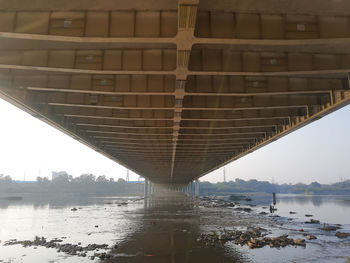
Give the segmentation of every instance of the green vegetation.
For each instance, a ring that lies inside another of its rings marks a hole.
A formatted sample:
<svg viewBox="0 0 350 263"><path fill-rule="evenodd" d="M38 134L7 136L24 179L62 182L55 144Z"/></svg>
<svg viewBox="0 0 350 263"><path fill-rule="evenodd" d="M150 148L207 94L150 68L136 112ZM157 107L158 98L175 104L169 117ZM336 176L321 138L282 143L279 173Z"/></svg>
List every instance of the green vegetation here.
<svg viewBox="0 0 350 263"><path fill-rule="evenodd" d="M279 193L304 194L326 195L330 194L335 195L346 195L350 194L350 180L345 181L328 185L315 182L309 184L305 184L299 183L294 185L290 184L272 184L266 181L262 181L252 180L247 181L240 179L236 179L235 181L223 182L213 184L209 182L200 182L200 193L203 195L213 194L218 195L230 195L236 193L251 193L255 192L266 193L270 193L274 192Z"/></svg>
<svg viewBox="0 0 350 263"><path fill-rule="evenodd" d="M37 177L37 182L27 182L13 181L10 176L0 175L0 193L73 193L99 195L124 195L128 194L133 195L143 195L143 182L139 182L129 183L120 178L116 183L113 179L107 179L104 175L100 176L96 176L92 174L84 174L75 178L65 173L52 180L47 178ZM214 184L209 182L200 182L200 195L232 195L232 199L245 199L250 197L237 195L237 193L273 193L271 192L281 193L327 195L329 194L336 195L350 195L350 180L327 185L314 182L309 185L300 183L294 185L290 184L272 184L266 181L251 180L247 181L240 179L234 181L222 182Z"/></svg>
<svg viewBox="0 0 350 263"><path fill-rule="evenodd" d="M37 181L31 182L13 181L10 176L5 176L0 174L0 193L6 193L10 194L19 193L51 194L70 194L93 195L99 196L116 195L143 195L144 189L143 182L135 182L129 183L122 179L119 179L116 183L112 178L108 179L104 175L100 176L96 176L92 174L82 174L81 176L73 178L71 175L65 174L61 175L53 180L49 180L48 178L37 177Z"/></svg>

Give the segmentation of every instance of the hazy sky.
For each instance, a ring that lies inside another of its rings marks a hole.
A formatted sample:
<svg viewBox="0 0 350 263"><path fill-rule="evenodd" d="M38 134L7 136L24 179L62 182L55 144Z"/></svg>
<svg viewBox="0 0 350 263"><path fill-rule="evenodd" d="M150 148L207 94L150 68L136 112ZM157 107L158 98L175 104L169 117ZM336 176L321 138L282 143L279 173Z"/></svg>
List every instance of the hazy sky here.
<svg viewBox="0 0 350 263"><path fill-rule="evenodd" d="M350 106L346 107L315 122L226 166L226 180L232 180L239 178L246 180L252 179L265 180L281 183L295 183L299 182L308 183L315 181L326 183L336 182L342 179L350 179ZM0 99L0 173L8 174L18 180L34 180L38 175L51 177L51 171L65 170L74 176L78 176L83 173L92 173L98 175L104 174L108 177L119 178L126 178L126 169L114 162L66 135L37 119ZM220 169L200 179L214 182L223 180L223 170ZM137 180L138 176L130 172L130 180Z"/></svg>

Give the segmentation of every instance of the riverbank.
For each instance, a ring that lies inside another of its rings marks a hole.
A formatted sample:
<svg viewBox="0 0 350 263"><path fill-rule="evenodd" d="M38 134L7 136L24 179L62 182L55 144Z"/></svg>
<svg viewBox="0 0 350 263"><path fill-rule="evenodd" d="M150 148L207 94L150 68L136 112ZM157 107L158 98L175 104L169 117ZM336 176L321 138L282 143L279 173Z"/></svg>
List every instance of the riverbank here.
<svg viewBox="0 0 350 263"><path fill-rule="evenodd" d="M181 195L168 197L152 198L144 201L137 198L90 198L81 204L76 200L61 206L37 206L17 203L1 209L0 225L4 226L0 232L0 259L4 262L57 262L71 263L80 262L99 262L102 257L105 262L170 262L174 263L191 262L209 263L216 262L346 262L349 256L348 251L350 244L350 237L340 238L334 235L338 232L350 233L349 224L341 224L341 229L326 231L321 229L325 223L322 219L319 224L306 224L299 211L287 217L279 215L279 205L275 214L270 214L265 206L235 202L219 199L207 198L195 200ZM11 246L3 246L9 239L16 239ZM320 220L314 216L307 219ZM35 236L41 237L35 243ZM27 240L34 243L22 243ZM128 204L121 205L122 201Z"/></svg>

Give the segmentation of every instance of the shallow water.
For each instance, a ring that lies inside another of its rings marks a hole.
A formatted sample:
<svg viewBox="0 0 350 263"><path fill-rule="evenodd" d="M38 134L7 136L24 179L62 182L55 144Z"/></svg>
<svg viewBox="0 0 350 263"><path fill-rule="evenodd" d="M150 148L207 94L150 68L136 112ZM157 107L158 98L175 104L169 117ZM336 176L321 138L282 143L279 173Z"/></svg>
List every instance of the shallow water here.
<svg viewBox="0 0 350 263"><path fill-rule="evenodd" d="M107 244L111 246L123 239L129 232L137 229L137 215L132 212L143 206L143 201L130 201L128 205L119 207L118 203L125 199L113 198L108 198L104 199L89 197L83 198L77 197L73 199L52 200L44 202L35 198L30 201L26 200L22 201L0 201L0 241L0 260L12 262L86 262L87 258L81 258L69 256L64 253L59 253L54 249L49 249L40 247L34 248L35 247L24 248L20 245L10 246L3 246L3 243L11 239L24 240L33 240L35 236L44 236L49 240L55 238L63 238L64 243L69 243L76 244L79 242L84 246L94 243L99 244ZM70 210L74 207L79 209L74 212Z"/></svg>
<svg viewBox="0 0 350 263"><path fill-rule="evenodd" d="M350 232L349 218L348 216L350 205L345 198L339 197L281 196L277 196L276 214L282 217L274 218L269 215L258 215L262 211L267 211L260 206L253 207L253 213L240 212L230 208L206 208L200 206L190 198L179 195L170 197L163 197L146 200L127 198L128 206L117 206L123 200L117 197L101 198L72 197L68 199L56 199L49 201L43 201L43 197L37 198L26 198L22 201L0 201L0 262L97 262L99 261L70 255L55 250L41 247L3 246L4 242L10 239L25 240L33 240L35 236L43 236L49 239L65 237L63 243L76 244L80 241L83 246L94 243L99 244L105 243L112 247L117 244L113 252L116 258L108 262L168 262L172 263L193 262L207 263L214 262L346 262L350 254L350 238L340 240L334 236L334 232L326 232L319 229L320 225L303 224L307 219L304 214L313 214L314 218L326 223L341 223L343 232ZM266 227L271 233L271 237L286 234L294 238L301 238L300 228L317 236L318 240L308 241L306 248L287 247L280 249L266 247L252 250L246 246L242 247L229 242L215 246L209 246L197 240L199 234L226 229L239 228L245 229L254 226ZM294 215L288 213L292 210L298 213ZM74 207L79 208L75 212L70 210Z"/></svg>
<svg viewBox="0 0 350 263"><path fill-rule="evenodd" d="M330 224L350 224L350 196L321 196L299 195L277 195L277 202L278 214L285 216L289 216L294 218L307 219L304 214L310 214L322 222ZM293 215L288 214L291 211L297 212L297 214Z"/></svg>

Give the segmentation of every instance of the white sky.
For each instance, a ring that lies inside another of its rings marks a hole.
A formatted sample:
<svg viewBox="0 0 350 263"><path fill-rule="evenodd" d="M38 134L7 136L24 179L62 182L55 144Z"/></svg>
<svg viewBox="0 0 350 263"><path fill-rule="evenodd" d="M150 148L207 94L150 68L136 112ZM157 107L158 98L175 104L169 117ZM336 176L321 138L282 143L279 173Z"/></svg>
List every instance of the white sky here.
<svg viewBox="0 0 350 263"><path fill-rule="evenodd" d="M281 183L295 183L299 182L308 183L315 181L326 183L336 182L341 178L350 180L350 106L346 107L279 140L226 166L226 180L232 180L239 178L246 180L252 179L265 180ZM51 178L51 171L66 171L74 176L78 176L83 173L92 173L96 175L105 174L108 178L112 177L116 179L126 177L126 169L114 162L50 126L0 99L0 173L8 174L17 180L34 180L39 175ZM220 169L200 179L215 182L223 180L223 170ZM137 180L139 176L130 172L130 180Z"/></svg>

